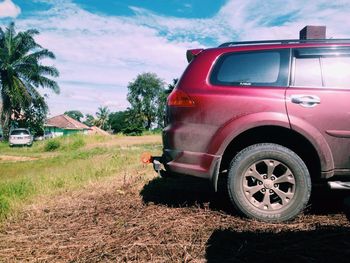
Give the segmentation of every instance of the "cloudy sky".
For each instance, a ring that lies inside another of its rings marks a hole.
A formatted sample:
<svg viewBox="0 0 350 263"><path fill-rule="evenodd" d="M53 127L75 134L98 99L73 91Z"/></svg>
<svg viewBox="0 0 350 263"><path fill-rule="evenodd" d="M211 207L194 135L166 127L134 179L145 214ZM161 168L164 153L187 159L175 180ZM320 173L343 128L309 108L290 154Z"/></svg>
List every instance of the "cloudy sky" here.
<svg viewBox="0 0 350 263"><path fill-rule="evenodd" d="M41 32L36 41L56 54L56 60L45 62L56 66L62 74L58 80L61 90L60 96L49 93L49 103L51 116L75 109L87 113L94 113L100 105L107 106L113 111L125 109L128 105L126 98L127 86L139 73L154 72L168 83L181 75L186 66L185 51L190 48L212 47L226 41L268 39L297 38L299 30L306 25L327 25L327 37L340 38L350 38L350 0L322 0L316 1L292 0L168 0L9 0L0 0L0 26L4 27L11 21L15 21L18 30L36 28Z"/></svg>

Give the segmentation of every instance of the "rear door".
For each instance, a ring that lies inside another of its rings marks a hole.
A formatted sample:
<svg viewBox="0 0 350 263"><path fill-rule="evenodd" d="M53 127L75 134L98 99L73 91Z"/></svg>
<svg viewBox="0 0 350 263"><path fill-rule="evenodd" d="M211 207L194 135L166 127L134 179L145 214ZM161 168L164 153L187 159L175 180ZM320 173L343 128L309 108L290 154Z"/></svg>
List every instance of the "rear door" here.
<svg viewBox="0 0 350 263"><path fill-rule="evenodd" d="M287 89L286 96L286 102L288 115L291 123L292 128L303 123L308 130L312 132L312 128L321 133L326 140L332 152L334 161L335 168L340 169L346 169L350 168L350 84L350 47L332 47L330 48L306 48L294 49L292 53L293 58L292 63L293 67L291 81L291 86Z"/></svg>

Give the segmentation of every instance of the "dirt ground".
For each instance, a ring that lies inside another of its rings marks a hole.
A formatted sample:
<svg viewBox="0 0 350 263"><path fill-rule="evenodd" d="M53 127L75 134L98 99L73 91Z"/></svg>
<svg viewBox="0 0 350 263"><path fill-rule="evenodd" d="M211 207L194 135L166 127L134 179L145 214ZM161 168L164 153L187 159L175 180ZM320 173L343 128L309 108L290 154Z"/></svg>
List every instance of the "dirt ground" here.
<svg viewBox="0 0 350 263"><path fill-rule="evenodd" d="M350 254L350 224L343 211L342 203L344 193L316 192L305 214L287 224L268 224L240 218L235 214L223 196L213 193L208 182L190 177L172 178L159 178L152 175L135 174L125 179L109 179L102 183L91 184L84 189L47 198L38 204L26 207L19 217L8 220L0 231L0 261L11 262L200 262L348 262Z"/></svg>
<svg viewBox="0 0 350 263"><path fill-rule="evenodd" d="M84 148L89 149L97 147L110 147L119 146L124 147L132 145L145 144L158 144L162 141L161 140L160 136L156 134L157 135L137 136L124 136L115 138L111 141L103 142L96 143L88 145Z"/></svg>
<svg viewBox="0 0 350 263"><path fill-rule="evenodd" d="M4 155L0 155L0 161L12 162L27 161L31 161L36 160L39 158L29 157L18 156Z"/></svg>

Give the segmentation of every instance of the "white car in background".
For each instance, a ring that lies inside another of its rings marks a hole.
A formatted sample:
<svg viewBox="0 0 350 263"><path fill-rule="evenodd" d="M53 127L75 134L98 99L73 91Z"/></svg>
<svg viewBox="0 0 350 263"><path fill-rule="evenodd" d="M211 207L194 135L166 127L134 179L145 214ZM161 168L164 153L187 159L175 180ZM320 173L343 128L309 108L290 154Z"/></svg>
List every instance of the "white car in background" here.
<svg viewBox="0 0 350 263"><path fill-rule="evenodd" d="M21 145L31 146L33 142L33 137L28 129L23 128L19 128L17 129L13 129L10 133L9 140L9 144L10 146Z"/></svg>

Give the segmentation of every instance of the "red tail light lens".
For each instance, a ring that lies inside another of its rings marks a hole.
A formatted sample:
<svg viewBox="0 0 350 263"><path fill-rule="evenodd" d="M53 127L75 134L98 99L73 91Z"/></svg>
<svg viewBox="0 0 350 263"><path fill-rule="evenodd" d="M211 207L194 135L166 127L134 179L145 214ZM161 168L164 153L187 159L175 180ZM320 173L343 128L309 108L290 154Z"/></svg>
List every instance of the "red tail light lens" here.
<svg viewBox="0 0 350 263"><path fill-rule="evenodd" d="M176 90L176 88L169 96L167 102L168 106L188 107L193 107L195 106L195 102L184 92L180 90Z"/></svg>

